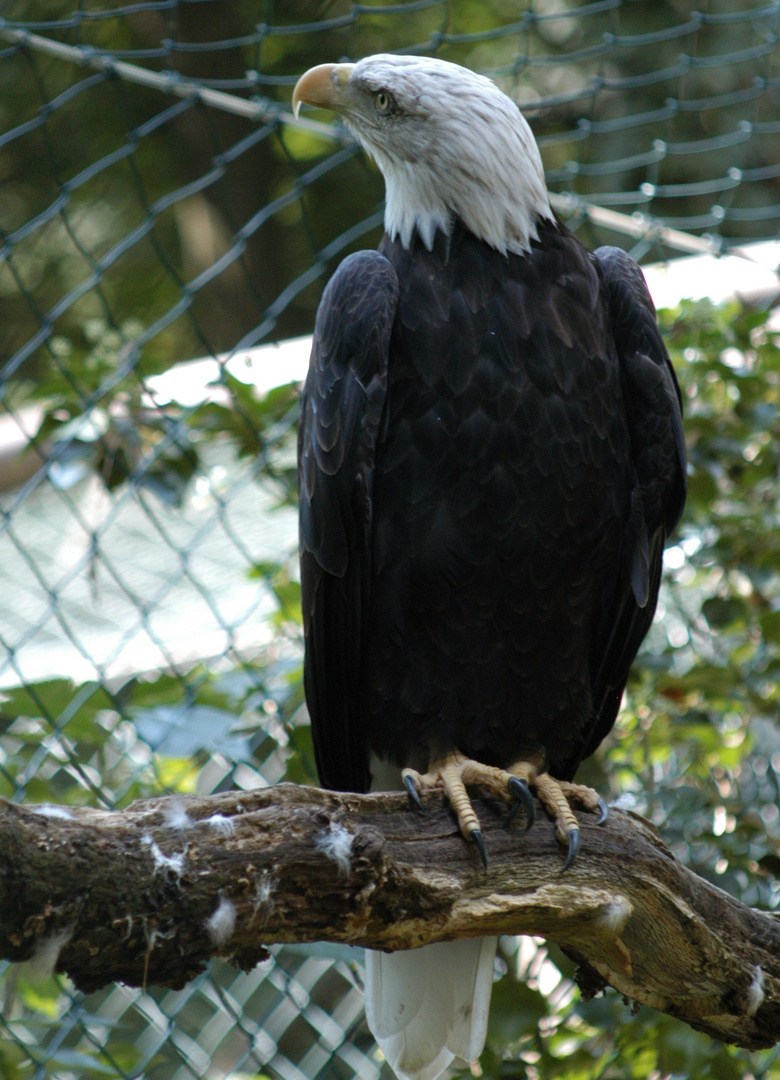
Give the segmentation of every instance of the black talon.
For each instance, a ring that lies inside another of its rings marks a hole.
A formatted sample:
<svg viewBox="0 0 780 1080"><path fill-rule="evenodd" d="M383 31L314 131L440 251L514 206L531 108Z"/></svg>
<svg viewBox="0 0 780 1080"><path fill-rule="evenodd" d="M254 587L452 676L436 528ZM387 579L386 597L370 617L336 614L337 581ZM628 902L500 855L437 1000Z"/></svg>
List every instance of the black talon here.
<svg viewBox="0 0 780 1080"><path fill-rule="evenodd" d="M602 825L608 820L609 814L609 808L603 799L599 798L598 803L599 817L596 823L598 825Z"/></svg>
<svg viewBox="0 0 780 1080"><path fill-rule="evenodd" d="M578 854L580 843L580 836L579 829L574 828L568 833L568 852L563 867L563 871L567 870L571 865Z"/></svg>
<svg viewBox="0 0 780 1080"><path fill-rule="evenodd" d="M469 838L476 846L485 870L488 868L488 858L487 851L480 829L474 829L469 834Z"/></svg>
<svg viewBox="0 0 780 1080"><path fill-rule="evenodd" d="M527 832L535 822L535 802L533 797L526 782L516 777L512 776L508 783L509 790L514 797L514 802L510 810L509 819L512 821L521 805L525 808L527 821L526 830Z"/></svg>
<svg viewBox="0 0 780 1080"><path fill-rule="evenodd" d="M409 775L405 775L403 778L403 782L410 797L420 810L424 809L417 789L413 778Z"/></svg>

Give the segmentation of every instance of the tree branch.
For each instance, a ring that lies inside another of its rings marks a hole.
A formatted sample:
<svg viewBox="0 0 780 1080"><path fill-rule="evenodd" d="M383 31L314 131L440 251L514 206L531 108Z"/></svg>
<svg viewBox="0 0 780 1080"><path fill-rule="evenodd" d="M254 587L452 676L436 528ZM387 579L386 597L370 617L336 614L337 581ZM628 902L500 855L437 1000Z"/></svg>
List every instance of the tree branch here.
<svg viewBox="0 0 780 1080"><path fill-rule="evenodd" d="M180 987L217 954L247 969L265 957L265 944L324 940L394 950L457 937L504 933L540 935L556 943L579 962L578 982L587 996L610 985L628 998L674 1015L712 1036L754 1050L780 1042L780 918L748 908L690 872L668 851L649 822L616 810L602 828L581 814L582 852L565 874L551 823L542 816L527 834L521 821L508 828L505 809L475 799L491 861L486 873L475 850L460 837L448 809L436 794L426 796L426 814L410 809L403 794L351 795L287 784L259 791L145 800L119 812L0 803L0 955L13 961L33 960L41 967L68 973L78 988L90 992L111 981Z"/></svg>

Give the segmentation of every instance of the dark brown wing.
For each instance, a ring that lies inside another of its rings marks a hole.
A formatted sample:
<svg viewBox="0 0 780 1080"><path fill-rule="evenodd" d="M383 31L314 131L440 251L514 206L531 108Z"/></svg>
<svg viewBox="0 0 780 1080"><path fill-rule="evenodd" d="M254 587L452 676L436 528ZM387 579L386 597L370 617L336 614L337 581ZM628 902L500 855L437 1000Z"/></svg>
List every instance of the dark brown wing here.
<svg viewBox="0 0 780 1080"><path fill-rule="evenodd" d="M300 549L303 618L306 643L304 679L319 777L324 786L342 790L365 791L370 782L367 745L361 723L356 672L360 669L370 577L370 537L374 456L385 398L389 347L398 294L397 276L389 261L375 251L362 251L345 259L327 286L317 314L309 372L302 397L299 436Z"/></svg>
<svg viewBox="0 0 780 1080"><path fill-rule="evenodd" d="M630 587L625 588L616 609L607 613L593 695L596 722L582 758L591 754L614 724L630 666L651 624L656 607L665 541L682 515L686 491L686 462L680 389L672 365L658 329L654 307L639 266L624 251L605 246L594 253L608 301L613 335L619 360L635 476L626 541L629 561Z"/></svg>

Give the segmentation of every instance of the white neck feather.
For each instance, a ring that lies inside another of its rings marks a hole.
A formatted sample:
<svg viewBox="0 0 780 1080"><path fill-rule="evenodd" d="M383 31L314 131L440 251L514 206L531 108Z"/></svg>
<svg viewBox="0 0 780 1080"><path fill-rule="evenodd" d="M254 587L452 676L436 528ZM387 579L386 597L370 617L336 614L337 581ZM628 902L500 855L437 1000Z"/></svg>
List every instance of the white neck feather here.
<svg viewBox="0 0 780 1080"><path fill-rule="evenodd" d="M531 163L526 159L512 165L504 161L499 175L494 168L489 177L477 182L462 169L429 167L400 161L389 162L383 170L386 186L385 229L392 238L399 237L408 249L415 229L428 249L432 248L436 231L450 234L455 219L459 219L469 232L504 254L526 252L538 235L538 220L553 218L541 171L529 170Z"/></svg>

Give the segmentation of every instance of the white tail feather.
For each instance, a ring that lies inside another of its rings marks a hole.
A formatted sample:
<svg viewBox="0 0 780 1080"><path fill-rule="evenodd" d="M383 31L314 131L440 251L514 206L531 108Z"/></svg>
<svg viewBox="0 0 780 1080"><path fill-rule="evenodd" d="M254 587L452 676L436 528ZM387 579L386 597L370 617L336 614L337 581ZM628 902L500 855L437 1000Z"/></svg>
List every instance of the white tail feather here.
<svg viewBox="0 0 780 1080"><path fill-rule="evenodd" d="M400 1080L436 1080L456 1057L469 1062L478 1057L484 1047L492 986L497 938L473 938L433 944L417 949L389 954L367 951L365 1007L368 1024L380 1048Z"/></svg>
<svg viewBox="0 0 780 1080"><path fill-rule="evenodd" d="M384 953L366 950L365 983L365 1007L367 1023L385 1057L400 1080L436 1080L457 1057L470 1063L479 1056L484 1046L492 988L497 937L484 937L437 943L413 950ZM403 789L400 769L371 755L372 791Z"/></svg>

